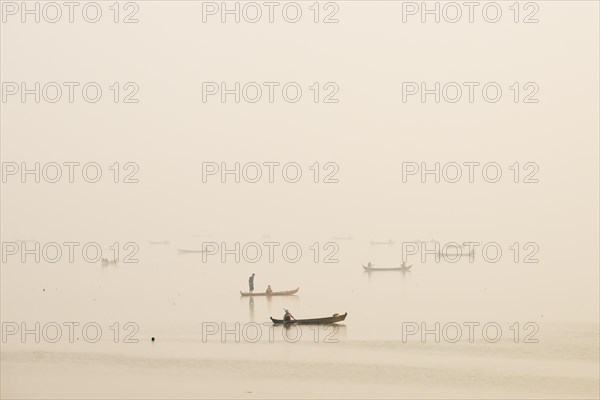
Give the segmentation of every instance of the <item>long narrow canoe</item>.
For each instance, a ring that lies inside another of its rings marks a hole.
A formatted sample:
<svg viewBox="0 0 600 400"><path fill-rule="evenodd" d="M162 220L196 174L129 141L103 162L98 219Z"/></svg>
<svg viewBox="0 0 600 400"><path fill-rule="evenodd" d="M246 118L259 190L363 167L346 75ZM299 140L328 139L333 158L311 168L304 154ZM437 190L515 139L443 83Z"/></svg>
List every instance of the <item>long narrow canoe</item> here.
<svg viewBox="0 0 600 400"><path fill-rule="evenodd" d="M372 271L409 271L412 266L412 265L405 267L373 267L365 266L363 265L364 270L369 272Z"/></svg>
<svg viewBox="0 0 600 400"><path fill-rule="evenodd" d="M149 241L149 244L154 245L168 245L169 243L169 241L165 241L167 240L163 241Z"/></svg>
<svg viewBox="0 0 600 400"><path fill-rule="evenodd" d="M370 244L373 245L392 245L395 243L390 239L386 242L374 241L370 241Z"/></svg>
<svg viewBox="0 0 600 400"><path fill-rule="evenodd" d="M241 296L281 296L292 295L296 294L299 290L299 287L295 289L287 291L271 292L272 293L260 292L244 292L240 291Z"/></svg>
<svg viewBox="0 0 600 400"><path fill-rule="evenodd" d="M343 315L335 314L330 317L319 318L313 319L293 319L289 322L285 322L280 319L275 319L271 317L272 322L277 325L278 324L282 324L291 325L295 324L300 325L307 325L328 324L332 324L338 322L344 321L348 313L344 313Z"/></svg>

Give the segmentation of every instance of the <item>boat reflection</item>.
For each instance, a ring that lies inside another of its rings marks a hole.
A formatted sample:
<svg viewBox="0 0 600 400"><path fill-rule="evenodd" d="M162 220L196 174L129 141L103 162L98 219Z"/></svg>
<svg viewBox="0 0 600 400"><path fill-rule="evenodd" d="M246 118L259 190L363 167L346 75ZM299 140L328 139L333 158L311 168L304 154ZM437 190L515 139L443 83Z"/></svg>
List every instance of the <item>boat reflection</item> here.
<svg viewBox="0 0 600 400"><path fill-rule="evenodd" d="M251 297L249 301L249 321L251 322L255 322L255 318L254 303L254 298Z"/></svg>
<svg viewBox="0 0 600 400"><path fill-rule="evenodd" d="M316 325L298 325L294 324L273 326L274 332L273 338L277 341L282 341L290 343L303 342L310 342L328 344L338 343L347 338L347 326L344 324L334 323L336 324Z"/></svg>
<svg viewBox="0 0 600 400"><path fill-rule="evenodd" d="M265 317L268 321L268 315L276 315L283 314L285 308L293 309L297 309L299 304L299 296L290 296L280 297L276 296L272 297L266 296L258 297L258 299L266 298L267 311L263 317L264 308L262 300L258 300L259 306L259 319L263 320ZM255 305L255 298L250 296L246 297L240 297L240 302L248 300L249 322L256 322Z"/></svg>

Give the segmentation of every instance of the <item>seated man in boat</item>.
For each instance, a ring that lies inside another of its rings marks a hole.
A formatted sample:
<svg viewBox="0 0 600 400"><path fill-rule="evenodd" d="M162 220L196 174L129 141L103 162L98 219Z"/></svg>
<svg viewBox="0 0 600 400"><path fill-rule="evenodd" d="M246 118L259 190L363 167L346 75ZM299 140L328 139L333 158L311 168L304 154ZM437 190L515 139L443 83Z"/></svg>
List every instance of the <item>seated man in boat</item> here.
<svg viewBox="0 0 600 400"><path fill-rule="evenodd" d="M268 285L267 290L266 288L266 293L268 294L273 292L272 287L271 289L271 285Z"/></svg>
<svg viewBox="0 0 600 400"><path fill-rule="evenodd" d="M284 323L286 322L290 322L294 317L292 315L289 311L290 310L285 309L285 313L283 319Z"/></svg>

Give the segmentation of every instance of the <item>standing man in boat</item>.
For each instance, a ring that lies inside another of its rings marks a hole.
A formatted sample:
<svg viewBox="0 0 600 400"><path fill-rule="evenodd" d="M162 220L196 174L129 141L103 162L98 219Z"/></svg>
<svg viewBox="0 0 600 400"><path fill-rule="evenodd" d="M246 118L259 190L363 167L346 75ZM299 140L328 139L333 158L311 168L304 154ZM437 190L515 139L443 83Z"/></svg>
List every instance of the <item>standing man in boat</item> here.
<svg viewBox="0 0 600 400"><path fill-rule="evenodd" d="M254 273L250 276L249 281L249 288L250 292L253 292L254 288L254 279L255 275Z"/></svg>
<svg viewBox="0 0 600 400"><path fill-rule="evenodd" d="M271 289L271 285L268 285L267 290L266 288L266 293L269 294L273 292L272 287Z"/></svg>

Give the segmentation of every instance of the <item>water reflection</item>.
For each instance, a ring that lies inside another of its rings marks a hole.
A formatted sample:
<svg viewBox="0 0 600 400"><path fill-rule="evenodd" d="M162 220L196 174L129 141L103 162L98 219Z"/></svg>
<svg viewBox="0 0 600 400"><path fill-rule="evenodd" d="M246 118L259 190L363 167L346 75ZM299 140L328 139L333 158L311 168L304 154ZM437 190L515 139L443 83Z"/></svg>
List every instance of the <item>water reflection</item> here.
<svg viewBox="0 0 600 400"><path fill-rule="evenodd" d="M259 297L255 300L255 297L249 296L243 296L239 298L241 302L248 301L248 313L250 322L255 322L256 320L255 301L258 302L259 321L268 320L271 316L278 319L282 318L285 309L287 308L291 310L299 308L299 296L272 297L264 296ZM266 311L264 305L266 301ZM264 303L262 299L265 299Z"/></svg>
<svg viewBox="0 0 600 400"><path fill-rule="evenodd" d="M252 297L250 297L249 302L249 321L251 322L255 322L255 318L254 303L254 298Z"/></svg>
<svg viewBox="0 0 600 400"><path fill-rule="evenodd" d="M282 340L289 343L293 343L301 341L306 342L310 342L326 344L333 344L338 343L347 338L347 326L344 324L335 323L337 324L313 325L302 325L290 324L274 326L274 338Z"/></svg>

